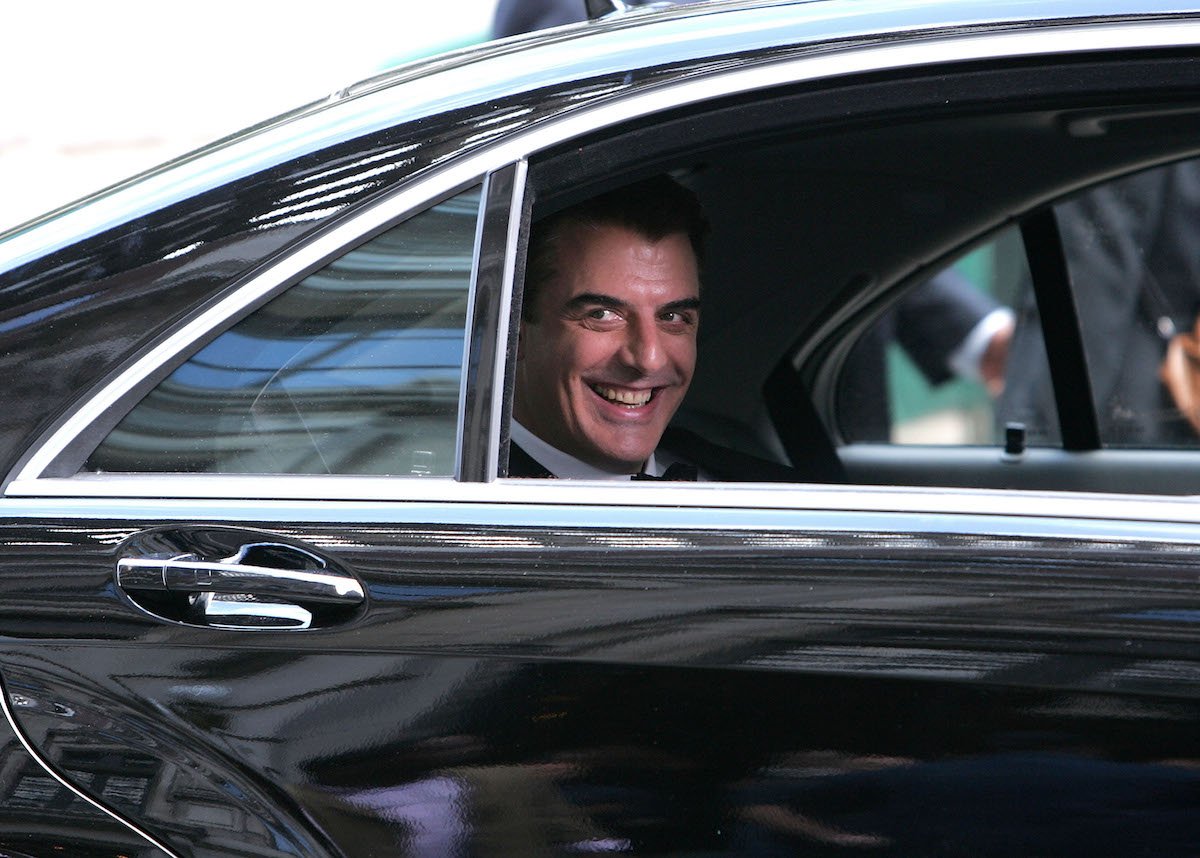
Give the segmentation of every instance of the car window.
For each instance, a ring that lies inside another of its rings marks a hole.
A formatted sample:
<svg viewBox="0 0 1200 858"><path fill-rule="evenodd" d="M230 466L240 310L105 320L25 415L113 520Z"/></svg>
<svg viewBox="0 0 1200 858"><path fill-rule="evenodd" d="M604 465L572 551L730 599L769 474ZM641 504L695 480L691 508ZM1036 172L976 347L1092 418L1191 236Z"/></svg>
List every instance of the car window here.
<svg viewBox="0 0 1200 858"><path fill-rule="evenodd" d="M1002 445L1006 424L1016 421L1025 426L1029 444L1057 444L1059 434L1026 256L1019 232L1014 226L928 278L905 290L860 336L843 364L836 390L837 426L843 441L903 444ZM1035 408L1011 401L1009 374L1019 362L1019 373L1046 380ZM1018 349L1022 355L1020 362L1009 361L1009 355Z"/></svg>
<svg viewBox="0 0 1200 858"><path fill-rule="evenodd" d="M1192 159L1141 172L1099 185L1055 207L1080 325L1101 443L1111 447L1196 447L1200 441L1200 328L1197 324L1200 303L1200 160Z"/></svg>
<svg viewBox="0 0 1200 858"><path fill-rule="evenodd" d="M480 193L477 187L418 214L366 242L313 273L233 326L188 359L136 406L92 454L84 468L89 471L248 473L448 475L454 472L457 417L469 293Z"/></svg>
<svg viewBox="0 0 1200 858"><path fill-rule="evenodd" d="M1200 220L1200 159L1190 159L1138 172L1092 186L1063 200L1053 208L1081 338L1100 444L1115 448L1192 448L1200 446L1200 245L1195 230ZM868 442L1003 445L1005 425L1021 424L1029 445L1059 445L1061 436L1046 348L1022 241L1015 226L903 295L858 340L843 367L837 387L837 426L845 442ZM961 341L966 324L954 321L955 312L968 320L982 319L990 307L1003 307L1015 322L999 384L990 384L977 361L955 365L943 340Z"/></svg>

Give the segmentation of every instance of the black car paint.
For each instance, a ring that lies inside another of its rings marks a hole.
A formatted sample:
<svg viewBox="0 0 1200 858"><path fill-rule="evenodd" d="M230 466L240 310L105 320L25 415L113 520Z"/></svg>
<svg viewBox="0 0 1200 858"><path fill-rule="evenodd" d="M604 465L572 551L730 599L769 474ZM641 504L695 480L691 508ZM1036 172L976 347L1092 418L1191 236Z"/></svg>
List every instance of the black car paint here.
<svg viewBox="0 0 1200 858"><path fill-rule="evenodd" d="M1191 526L1050 520L737 510L560 508L505 503L466 522L455 509L384 504L357 518L329 511L297 524L295 507L266 503L204 515L335 558L368 585L369 611L317 633L241 633L163 623L142 611L113 584L113 567L134 536L160 527L199 528L186 505L164 501L135 512L47 502L0 523L0 606L5 692L25 735L67 779L86 792L79 760L116 759L163 787L156 799L98 792L95 797L182 854L394 854L413 836L401 813L389 815L386 791L439 777L511 783L513 802L548 852L587 827L542 820L521 798L555 792L590 817L597 841L640 854L748 854L775 847L755 809L795 804L809 817L785 848L887 854L1188 854L1200 838L1194 588L1195 532ZM354 173L421 136L420 161L363 190L353 205L396 186L462 146L496 115L529 107L525 125L654 80L631 74L538 93L438 122L422 122L299 159L4 275L6 377L22 382L1 418L6 468L54 417L114 367L189 312L337 217L256 232L253 220L335 159ZM500 827L477 826L477 848L515 851ZM129 834L110 828L108 849L128 855ZM202 247L174 260L167 256L198 241ZM180 821L187 808L209 824Z"/></svg>
<svg viewBox="0 0 1200 858"><path fill-rule="evenodd" d="M870 835L882 854L1119 854L1140 843L1158 854L1184 854L1197 837L1200 667L1194 653L1194 538L1189 527L1145 527L1118 538L1105 526L1034 538L1038 524L945 518L949 532L912 536L903 516L797 515L794 527L698 527L683 514L654 516L662 526L438 526L416 519L394 527L263 522L244 536L268 532L339 560L368 584L370 611L317 634L254 634L167 626L131 608L108 572L132 535L151 528L154 520L9 524L0 533L0 550L21 563L23 576L5 576L0 601L8 692L36 702L16 712L31 741L61 765L66 751L136 756L178 793L170 802L114 807L139 820L180 854L389 854L407 837L399 791L434 777L548 779L608 837L629 841L635 854L741 854L746 839L766 837L745 808L799 802L819 826L791 844L834 848L841 833ZM173 818L187 801L245 819L241 843ZM510 848L503 825L474 831L481 850ZM538 833L536 809L515 805ZM42 582L52 574L59 583L50 598Z"/></svg>
<svg viewBox="0 0 1200 858"><path fill-rule="evenodd" d="M7 721L0 729L0 853L9 858L38 858L50 854L96 858L116 858L132 856L139 858L160 858L164 853L146 843L144 839L61 784L54 781L26 749ZM111 776L132 777L135 790L146 783L121 754L104 760L84 759L82 769L103 772L99 787L101 792ZM42 702L13 689L7 693L11 706L22 708L39 706ZM71 711L51 703L52 710L60 716Z"/></svg>

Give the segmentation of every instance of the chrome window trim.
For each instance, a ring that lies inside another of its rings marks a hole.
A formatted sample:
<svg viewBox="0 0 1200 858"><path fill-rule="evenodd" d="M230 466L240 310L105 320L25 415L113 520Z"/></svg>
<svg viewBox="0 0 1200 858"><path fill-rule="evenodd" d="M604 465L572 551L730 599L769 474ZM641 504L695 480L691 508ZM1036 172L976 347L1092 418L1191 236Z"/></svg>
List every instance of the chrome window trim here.
<svg viewBox="0 0 1200 858"><path fill-rule="evenodd" d="M632 523L644 523L654 513L680 518L676 526L736 525L763 526L766 519L798 513L899 514L910 520L937 515L927 527L940 530L945 526L942 517L967 516L1109 522L1117 521L1200 524L1200 505L1194 497L1112 495L1100 493L815 484L669 483L500 478L490 483L461 483L442 479L359 476L165 475L122 475L104 474L13 483L0 505L0 516L15 517L37 510L77 507L86 518L112 517L124 503L150 505L154 517L203 518L202 508L211 510L216 518L231 519L230 500L253 509L283 509L298 519L341 520L338 516L370 508L384 520L399 520L414 505L425 508L433 521L446 522L465 512L487 523L499 523L512 509L536 507L550 515L565 515L583 525L595 524L582 510L628 511ZM716 520L695 516L698 510L714 513Z"/></svg>
<svg viewBox="0 0 1200 858"><path fill-rule="evenodd" d="M469 322L458 424L458 462L454 477L460 481L489 482L497 477L505 384L509 367L509 328L515 284L515 269L525 197L528 162L523 159L491 172L485 182L468 317Z"/></svg>
<svg viewBox="0 0 1200 858"><path fill-rule="evenodd" d="M76 409L49 437L41 442L18 468L6 493L37 494L32 484L88 425L149 373L258 299L367 232L416 209L429 200L476 182L498 167L527 158L532 153L592 131L659 112L730 95L818 79L944 63L1116 50L1194 46L1200 41L1200 21L1167 21L1082 25L1053 24L1047 28L918 38L912 41L845 48L815 55L726 70L665 84L588 108L517 134L486 149L450 162L353 216L252 279L245 286L174 333Z"/></svg>
<svg viewBox="0 0 1200 858"><path fill-rule="evenodd" d="M478 310L480 279L481 257L487 223L487 213L494 183L494 174L490 172L483 179L472 247L471 266L465 315L466 323L464 330L463 351L460 367L459 390L457 400L457 417L455 423L455 460L451 475L455 480L462 478L465 425L471 381L469 369L476 357L471 354Z"/></svg>
<svg viewBox="0 0 1200 858"><path fill-rule="evenodd" d="M510 331L512 321L513 297L516 291L516 268L526 200L528 165L527 159L522 158L518 163L509 217L499 315L499 332L509 331L509 336L497 335L498 353L494 362L494 375L492 380L488 450L490 472L493 476L499 473L499 460L502 432L505 418L504 407L511 358L515 356L516 331Z"/></svg>

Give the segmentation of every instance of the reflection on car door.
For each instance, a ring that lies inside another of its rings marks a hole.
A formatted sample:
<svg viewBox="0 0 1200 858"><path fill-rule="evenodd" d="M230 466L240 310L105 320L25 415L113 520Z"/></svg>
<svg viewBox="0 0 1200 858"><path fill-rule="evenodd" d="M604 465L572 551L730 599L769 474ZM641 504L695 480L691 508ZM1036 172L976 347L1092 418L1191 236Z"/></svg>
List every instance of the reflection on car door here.
<svg viewBox="0 0 1200 858"><path fill-rule="evenodd" d="M239 517L258 516L252 531L213 526L212 539L264 535L336 561L366 584L368 607L349 621L312 632L252 631L161 622L136 609L112 586L112 570L131 534L197 513L196 502L117 502L109 520L89 520L64 501L56 523L41 518L3 530L5 557L19 557L27 576L6 576L0 616L10 640L2 660L9 693L32 702L15 713L30 742L85 792L104 761L127 760L146 789L96 789L97 798L144 826L179 854L432 854L554 854L555 850L743 854L755 843L831 849L858 842L909 854L942 847L952 854L1070 853L1138 843L1168 855L1195 841L1198 664L1181 642L1192 631L1193 527L1077 521L1046 515L928 515L779 509L779 490L745 489L731 502L718 487L563 487L555 504L536 501L537 490L506 483L493 487L496 503L342 503L338 520L299 522L286 502L243 503ZM213 518L232 519L225 502L200 506Z"/></svg>

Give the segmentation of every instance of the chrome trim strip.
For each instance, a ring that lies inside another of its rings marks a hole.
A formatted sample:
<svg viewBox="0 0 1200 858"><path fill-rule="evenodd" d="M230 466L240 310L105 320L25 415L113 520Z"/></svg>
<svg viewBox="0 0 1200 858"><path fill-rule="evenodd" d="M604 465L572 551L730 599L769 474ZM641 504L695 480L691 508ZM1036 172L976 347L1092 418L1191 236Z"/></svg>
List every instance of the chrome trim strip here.
<svg viewBox="0 0 1200 858"><path fill-rule="evenodd" d="M110 475L105 474L12 483L8 497L0 500L0 517L18 515L37 506L22 498L73 499L93 518L110 516L113 506L96 507L95 498L151 501L156 508L178 507L175 517L197 518L204 500L232 499L260 505L275 502L304 517L312 516L316 507L379 505L400 515L397 505L425 504L440 507L432 514L437 521L452 517L454 506L477 506L499 518L499 506L520 505L548 510L626 508L641 516L658 507L684 512L745 510L767 517L775 513L822 512L903 513L909 515L967 515L1068 520L1116 520L1200 524L1200 505L1195 498L1001 490L799 484L610 482L606 481L499 479L491 483L460 483L447 479L355 476L173 475Z"/></svg>
<svg viewBox="0 0 1200 858"><path fill-rule="evenodd" d="M498 413L503 403L503 383L509 343L508 329L513 283L512 257L520 231L512 218L520 216L527 165L523 160L492 171L486 182L476 254L476 267L467 334L459 419L457 480L469 482L488 482L496 478L500 438Z"/></svg>
<svg viewBox="0 0 1200 858"><path fill-rule="evenodd" d="M452 473L456 479L463 479L464 457L464 441L469 412L470 370L472 362L478 360L478 356L472 354L478 308L482 260L482 249L484 245L489 201L496 179L494 172L484 177L481 189L471 259L471 272L468 289L462 360L460 364L460 382L457 403L457 415L455 435L455 460Z"/></svg>
<svg viewBox="0 0 1200 858"><path fill-rule="evenodd" d="M12 710L6 682L0 679L0 706L3 710L3 714L25 751L56 781L82 800L116 821L172 858L181 857L153 836L133 823L107 808L80 790L60 775L32 744L19 724Z"/></svg>
<svg viewBox="0 0 1200 858"><path fill-rule="evenodd" d="M517 135L479 153L455 161L358 214L253 279L247 286L189 323L142 358L73 413L27 460L13 480L19 485L37 479L77 435L143 377L257 299L366 232L406 213L432 198L478 179L500 166L526 158L531 153L585 133L645 115L732 94L816 79L889 69L983 59L1193 45L1200 41L1200 21L1156 21L1086 26L1053 25L1043 29L919 39L915 41L838 50L761 66L734 69L662 86L572 114Z"/></svg>
<svg viewBox="0 0 1200 858"><path fill-rule="evenodd" d="M511 323L513 298L515 288L516 264L520 240L527 186L528 160L522 159L516 165L508 228L498 322L498 331L508 331ZM515 349L516 337L511 335L497 339L498 351L494 365L495 373L493 378L488 445L489 473L494 476L498 474L500 445L504 420L503 410L506 393L506 383L510 370L509 358L516 355L508 349L510 342Z"/></svg>

